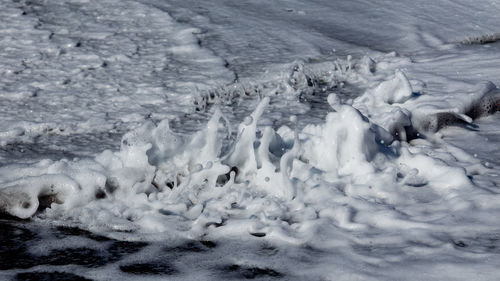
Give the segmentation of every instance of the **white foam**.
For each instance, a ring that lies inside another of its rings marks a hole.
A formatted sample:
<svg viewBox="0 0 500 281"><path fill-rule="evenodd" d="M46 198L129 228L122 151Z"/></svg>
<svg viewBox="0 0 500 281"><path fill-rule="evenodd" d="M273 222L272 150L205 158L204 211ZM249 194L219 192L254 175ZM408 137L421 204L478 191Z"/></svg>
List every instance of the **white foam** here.
<svg viewBox="0 0 500 281"><path fill-rule="evenodd" d="M46 3L38 5L25 5L21 3L5 3L0 15L3 19L1 29L2 38L0 44L5 51L0 62L2 74L0 80L2 87L0 94L5 102L0 103L0 145L4 145L20 142L27 143L36 141L38 137L47 135L68 136L79 134L104 134L108 132L127 131L142 123L146 116L162 119L175 117L178 112L189 113L194 111L193 101L203 92L234 81L234 74L224 67L224 60L216 56L210 51L200 47L194 34L198 29L178 23L168 14L159 9L133 1L107 1L88 4L74 3Z"/></svg>
<svg viewBox="0 0 500 281"><path fill-rule="evenodd" d="M21 13L22 2L3 3L0 43L6 51L1 64L1 103L0 145L7 150L32 148L37 159L43 158L36 149L44 151L57 161L29 159L33 164L7 165L0 168L0 208L3 213L56 225L75 226L119 239L169 241L180 239L212 239L218 243L215 252L193 262L192 274L205 280L204 270L197 271L201 260L212 269L222 261L243 266L270 266L299 279L411 279L410 271L430 278L476 278L477 266L489 273L497 274L498 222L498 184L495 121L475 120L498 109L498 52L495 46L461 46L449 43L490 31L498 21L496 4L481 0L472 7L463 0L439 6L429 3L371 1L360 6L353 2L286 3L297 14L284 9L279 1L240 4L220 1L200 7L196 1L106 1L81 3L46 3L27 9L27 16ZM88 136L90 140L75 146L61 145L71 153L96 146L96 135L107 133L120 134L125 131L120 146L97 154L102 149L94 147L90 158L68 160L50 153L52 143L42 138ZM95 278L122 275L114 265L83 274ZM261 242L280 247L276 256L259 256ZM359 45L371 46L378 50L397 49L398 53L382 54ZM479 132L447 127L462 122L465 128L476 126ZM81 247L82 241L67 241L60 247ZM148 259L158 253L148 249ZM175 17L164 11L175 10ZM5 162L19 161L13 156ZM226 17L238 11L238 17ZM474 24L460 25L463 20ZM345 57L344 52L357 54Z"/></svg>
<svg viewBox="0 0 500 281"><path fill-rule="evenodd" d="M258 128L257 123L270 99L264 98L251 117L251 122L243 122L231 149L225 156L221 151L221 143L224 135L218 128L224 124L221 112L216 112L205 130L188 137L175 136L165 121L156 126L150 122L123 137L121 151L115 152L107 151L90 160L48 162L37 167L16 165L16 175L21 178L28 174L37 174L26 179L3 182L1 191L3 202L2 207L7 213L24 218L34 215L38 207L37 196L52 195L57 198L41 216L55 220L71 221L90 229L106 228L111 230L134 229L140 233L181 232L183 236L196 237L210 233L213 224L222 224L226 220L246 220L257 228L279 233L283 231L280 221L292 220L300 224L316 219L318 214L328 214L338 201L350 204L358 198L381 200L395 204L409 203L401 189L419 186L441 196L467 202L458 191L471 189L471 184L463 170L449 166L421 153L400 146L399 141L388 147L377 142L377 133L361 113L349 105L338 105L336 111L329 113L324 124L306 126L294 139L294 145L290 147L280 141L288 137L279 135L270 127ZM362 219L364 213L368 214L374 210L370 203L363 203L360 209L356 202L352 207L362 221L346 221L345 207L327 216L336 219L340 226L350 227L372 222ZM231 233L232 224L228 223L218 231ZM452 208L467 209L471 204L454 204ZM14 168L3 167L4 173ZM310 207L312 216L305 214ZM325 195L316 192L324 189ZM452 182L447 177L454 174ZM305 202L313 206L305 208Z"/></svg>

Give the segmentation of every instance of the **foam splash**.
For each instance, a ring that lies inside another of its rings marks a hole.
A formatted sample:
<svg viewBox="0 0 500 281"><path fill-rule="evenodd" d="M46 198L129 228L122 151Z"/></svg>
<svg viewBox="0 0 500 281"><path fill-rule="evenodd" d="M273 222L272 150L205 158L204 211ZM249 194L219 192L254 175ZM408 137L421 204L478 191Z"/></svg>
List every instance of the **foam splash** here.
<svg viewBox="0 0 500 281"><path fill-rule="evenodd" d="M92 159L69 161L44 161L32 166L8 166L0 168L1 187L0 192L1 211L20 218L34 217L106 233L133 232L136 238L146 235L198 238L207 235L242 235L247 233L299 243L314 239L316 230L324 223L346 229L387 228L430 228L425 219L428 210L418 206L424 203L438 213L447 210L465 211L475 206L464 198L463 194L472 190L473 186L463 169L452 167L401 142L384 143L381 139L390 134L382 128L373 124L359 111L352 106L335 102L335 96L329 96L333 108L323 124L306 126L301 132L283 126L276 131L268 126L257 126L270 101L265 97L251 115L240 124L237 136L228 149L221 145L228 136L229 124L217 109L205 128L191 136L180 136L171 131L166 120L158 124L150 122L124 135L120 152L105 151ZM400 212L412 213L410 217L403 217ZM390 209L389 206L397 206L401 210Z"/></svg>
<svg viewBox="0 0 500 281"><path fill-rule="evenodd" d="M338 230L359 231L372 235L372 229L405 231L402 239L412 240L412 231L418 230L448 232L455 236L466 226L492 225L482 212L494 212L496 196L476 187L471 180L473 173L483 173L485 168L474 158L445 144L440 148L429 141L434 138L418 138L418 134L432 137L441 127L459 122L467 122L498 110L498 90L493 83L480 84L469 92L454 94L454 100L444 100L439 96L425 93L423 82L410 79L399 67L410 63L405 59L391 54L374 59L368 57L307 65L295 63L285 69L279 78L244 88L242 82L220 89L221 94L199 102L203 110L212 108L214 113L203 129L190 135L176 133L170 127L168 120L158 121L151 120L122 136L120 151L107 150L90 159L61 160L57 161L46 160L30 165L13 165L0 167L0 212L23 219L31 218L58 224L76 226L118 238L137 239L156 239L218 237L251 235L297 244L333 241ZM211 105L230 103L242 92L261 98L254 111L238 125L236 134L231 134L232 126L222 111ZM313 108L312 102L321 103L320 111L329 111L323 121L319 123L307 116L292 117L288 125L274 129L266 116L291 110L281 103L283 99L293 105ZM358 97L346 97L338 90L345 84L367 89ZM472 213L479 218L468 224L449 218L450 209L457 215ZM299 128L299 118L305 118L308 124Z"/></svg>

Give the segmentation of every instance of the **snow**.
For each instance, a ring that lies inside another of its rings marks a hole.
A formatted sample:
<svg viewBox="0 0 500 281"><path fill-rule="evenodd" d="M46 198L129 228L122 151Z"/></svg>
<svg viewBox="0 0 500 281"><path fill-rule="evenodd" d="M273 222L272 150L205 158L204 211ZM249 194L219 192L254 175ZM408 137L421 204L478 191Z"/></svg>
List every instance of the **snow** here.
<svg viewBox="0 0 500 281"><path fill-rule="evenodd" d="M116 240L157 242L128 257L128 261L158 263L164 254L155 245L181 245L187 240L216 242L216 247L207 252L178 254L172 279L217 279L220 270L236 278L251 274L301 280L414 280L417 273L420 279L494 280L498 273L499 187L498 120L500 106L499 43L495 42L500 6L493 1L444 1L438 4L428 1L292 1L212 1L202 5L192 0L88 1L57 2L31 1L2 1L0 28L0 110L0 212L42 226L78 227ZM122 269L122 262L93 268L40 265L39 269L66 271L97 279L136 279ZM33 254L58 248L80 248L88 239L75 237L55 247L50 237L28 244ZM1 274L8 277L18 272L12 269ZM163 277L145 276L155 280Z"/></svg>

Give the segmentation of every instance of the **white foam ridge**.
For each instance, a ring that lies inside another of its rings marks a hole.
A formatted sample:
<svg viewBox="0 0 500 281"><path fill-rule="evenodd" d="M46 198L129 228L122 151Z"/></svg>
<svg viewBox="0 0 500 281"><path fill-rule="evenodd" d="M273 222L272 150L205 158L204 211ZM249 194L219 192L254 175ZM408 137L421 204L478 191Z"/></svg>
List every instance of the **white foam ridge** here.
<svg viewBox="0 0 500 281"><path fill-rule="evenodd" d="M32 217L80 227L104 233L131 232L137 237L179 237L198 238L208 235L225 235L253 233L294 243L314 242L319 228L338 227L351 230L362 230L367 228L454 230L465 226L440 217L448 215L450 209L457 213L470 212L485 212L498 207L488 203L498 199L496 195L483 193L470 181L465 170L425 154L419 148L397 140L383 127L374 124L355 107L341 103L333 93L327 99L333 107L322 124L309 125L300 131L284 126L276 130L269 126L257 125L270 102L270 97L263 98L253 113L239 125L236 137L227 148L222 144L230 135L228 122L220 111L216 110L204 129L189 136L179 135L170 130L167 119L157 124L150 122L124 135L119 151L104 151L93 159L52 161L45 160L33 165L16 165L0 167L0 205L3 212L23 219ZM394 94L381 96L384 101L401 102L408 98L407 91L408 84L401 72L396 72L394 78L375 88L375 92L400 84Z"/></svg>

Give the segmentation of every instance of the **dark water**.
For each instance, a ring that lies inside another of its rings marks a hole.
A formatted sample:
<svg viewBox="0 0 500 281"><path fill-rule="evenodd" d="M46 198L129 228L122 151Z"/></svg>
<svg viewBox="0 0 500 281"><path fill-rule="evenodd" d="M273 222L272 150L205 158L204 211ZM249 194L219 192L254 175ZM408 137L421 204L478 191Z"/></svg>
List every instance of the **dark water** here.
<svg viewBox="0 0 500 281"><path fill-rule="evenodd" d="M284 273L272 268L264 266L249 266L235 263L231 254L221 258L217 252L220 245L216 242L203 240L202 241L188 240L181 244L171 245L164 242L145 242L119 241L76 228L48 226L31 222L8 219L0 219L0 273L6 274L10 280L95 280L85 274L99 271L106 267L105 271L113 270L113 278L122 275L128 278L157 277L164 279L178 279L189 278L190 270L199 271L200 267L210 279L270 279L286 277ZM256 255L265 256L272 256L277 253L277 249L268 245L262 247L255 251Z"/></svg>

